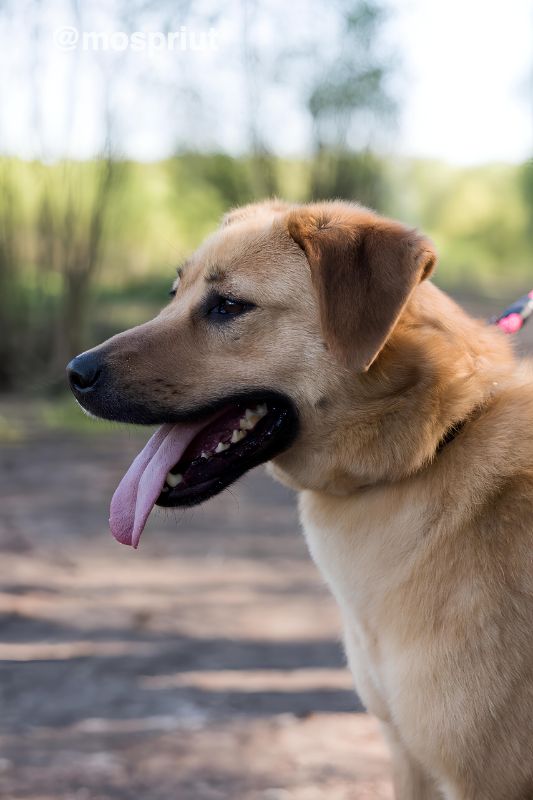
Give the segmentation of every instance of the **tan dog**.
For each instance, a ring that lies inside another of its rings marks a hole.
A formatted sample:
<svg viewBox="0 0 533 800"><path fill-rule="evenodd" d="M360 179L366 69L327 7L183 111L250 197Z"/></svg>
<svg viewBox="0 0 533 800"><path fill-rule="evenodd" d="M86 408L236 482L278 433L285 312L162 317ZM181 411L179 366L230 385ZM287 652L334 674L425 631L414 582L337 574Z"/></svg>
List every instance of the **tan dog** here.
<svg viewBox="0 0 533 800"><path fill-rule="evenodd" d="M436 260L431 243L415 232L360 207L338 202L299 207L273 202L246 207L230 214L181 270L173 300L155 320L116 337L70 363L71 384L80 404L98 416L135 422L166 422L139 456L114 496L110 520L117 539L136 546L151 505L187 505L207 499L258 463L269 460L273 476L300 491L301 516L309 547L340 605L350 666L361 698L382 723L392 751L396 794L401 800L444 797L448 800L525 800L533 797L533 373L530 366L516 361L503 334L469 317L427 280Z"/></svg>

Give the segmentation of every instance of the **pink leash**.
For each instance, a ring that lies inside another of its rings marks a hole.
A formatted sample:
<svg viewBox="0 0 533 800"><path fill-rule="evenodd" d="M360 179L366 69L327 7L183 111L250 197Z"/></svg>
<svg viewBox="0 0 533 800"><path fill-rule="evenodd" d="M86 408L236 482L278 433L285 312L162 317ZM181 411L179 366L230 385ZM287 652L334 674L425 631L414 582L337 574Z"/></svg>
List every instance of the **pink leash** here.
<svg viewBox="0 0 533 800"><path fill-rule="evenodd" d="M533 315L533 289L510 306L499 316L491 318L490 323L496 325L506 333L512 334L520 330L525 324L529 317Z"/></svg>

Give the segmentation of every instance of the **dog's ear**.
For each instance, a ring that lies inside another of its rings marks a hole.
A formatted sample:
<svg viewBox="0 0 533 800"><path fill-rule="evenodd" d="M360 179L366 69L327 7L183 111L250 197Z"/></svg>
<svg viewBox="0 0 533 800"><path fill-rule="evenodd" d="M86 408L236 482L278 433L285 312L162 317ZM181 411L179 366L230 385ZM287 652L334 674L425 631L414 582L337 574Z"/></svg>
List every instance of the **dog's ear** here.
<svg viewBox="0 0 533 800"><path fill-rule="evenodd" d="M430 241L398 223L380 217L364 209L339 203L302 207L289 212L287 219L289 233L304 251L309 262L313 283L318 295L322 330L326 342L332 351L345 365L360 371L366 371L378 355L391 333L411 293L419 282L430 275L436 262L436 254Z"/></svg>

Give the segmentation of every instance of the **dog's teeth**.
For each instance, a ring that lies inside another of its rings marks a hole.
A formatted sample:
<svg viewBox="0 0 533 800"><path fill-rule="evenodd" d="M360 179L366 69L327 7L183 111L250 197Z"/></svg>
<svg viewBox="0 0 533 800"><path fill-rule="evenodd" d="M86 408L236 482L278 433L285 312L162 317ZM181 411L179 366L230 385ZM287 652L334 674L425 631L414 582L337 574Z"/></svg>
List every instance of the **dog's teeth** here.
<svg viewBox="0 0 533 800"><path fill-rule="evenodd" d="M225 443L219 442L214 452L216 453L220 453L225 451L229 449L230 445Z"/></svg>
<svg viewBox="0 0 533 800"><path fill-rule="evenodd" d="M260 419L262 417L255 412L249 409L246 409L244 417L240 421L240 426L241 430L252 430Z"/></svg>
<svg viewBox="0 0 533 800"><path fill-rule="evenodd" d="M235 429L234 431L233 429L231 440L230 439L231 444L233 444L237 443L246 437L246 431L242 430L239 430Z"/></svg>
<svg viewBox="0 0 533 800"><path fill-rule="evenodd" d="M260 404L256 406L255 412L260 418L264 417L267 413L268 409L266 404Z"/></svg>
<svg viewBox="0 0 533 800"><path fill-rule="evenodd" d="M208 459L211 457L211 453L205 452L207 451L202 451L201 454L201 458L204 459Z"/></svg>
<svg viewBox="0 0 533 800"><path fill-rule="evenodd" d="M176 487L180 483L181 483L184 477L180 474L174 474L169 472L166 477L166 483L172 488Z"/></svg>

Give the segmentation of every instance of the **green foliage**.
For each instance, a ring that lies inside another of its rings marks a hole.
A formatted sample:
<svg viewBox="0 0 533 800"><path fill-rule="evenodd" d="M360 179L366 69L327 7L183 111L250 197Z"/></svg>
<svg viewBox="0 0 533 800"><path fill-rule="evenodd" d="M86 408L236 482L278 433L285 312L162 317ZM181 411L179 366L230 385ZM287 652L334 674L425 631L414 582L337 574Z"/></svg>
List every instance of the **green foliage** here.
<svg viewBox="0 0 533 800"><path fill-rule="evenodd" d="M184 154L177 158L174 163L177 173L177 179L181 180L185 177L189 182L202 185L203 189L217 193L223 208L228 208L251 201L253 197L252 184L249 165L243 158L239 160L223 153L206 154L194 153Z"/></svg>
<svg viewBox="0 0 533 800"><path fill-rule="evenodd" d="M333 199L337 198L350 200L356 198L362 204L378 210L382 209L386 202L387 182L383 163L370 152L352 153L346 151L334 152L325 150L316 155L313 164L311 182L311 195L313 199Z"/></svg>
<svg viewBox="0 0 533 800"><path fill-rule="evenodd" d="M395 105L387 89L387 83L393 64L383 43L379 41L379 33L385 17L384 7L373 0L362 0L358 2L337 0L336 5L341 25L339 45L327 63L320 63L307 100L308 110L314 123L315 151L319 153L326 147L333 151L342 151L355 142L358 150L366 146L378 120L394 113Z"/></svg>
<svg viewBox="0 0 533 800"><path fill-rule="evenodd" d="M498 165L461 169L430 161L384 161L373 154L324 150L316 160L272 159L270 166L280 196L298 202L332 196L356 200L421 228L434 239L441 257L435 280L448 289L507 298L533 286L533 166ZM183 153L170 160L149 164L123 162L105 209L102 240L94 270L81 295L83 318L72 317L68 324L82 333L79 348L90 346L118 331L151 318L164 303L177 266L215 226L228 208L257 199L252 156L236 158L221 154ZM103 162L43 164L3 158L0 169L0 388L45 387L62 384L64 363L73 352L65 352L65 303L72 270L83 264L104 168Z"/></svg>
<svg viewBox="0 0 533 800"><path fill-rule="evenodd" d="M520 171L520 184L526 205L528 220L528 243L533 250L533 159L524 164Z"/></svg>
<svg viewBox="0 0 533 800"><path fill-rule="evenodd" d="M434 162L420 160L397 164L392 174L392 201L387 209L390 213L417 225L434 239L440 254L440 264L436 279L445 286L494 296L510 294L528 289L533 282L533 250L531 238L531 214L522 190L522 167L507 165L491 165L461 169Z"/></svg>
<svg viewBox="0 0 533 800"><path fill-rule="evenodd" d="M90 289L99 264L107 231L108 207L123 171L124 164L104 159L92 162L60 162L53 167L4 158L0 162L0 182L3 190L0 195L0 319L3 334L0 341L0 386L6 388L29 382L42 385L55 382L55 374L72 352L79 351L85 336Z"/></svg>

